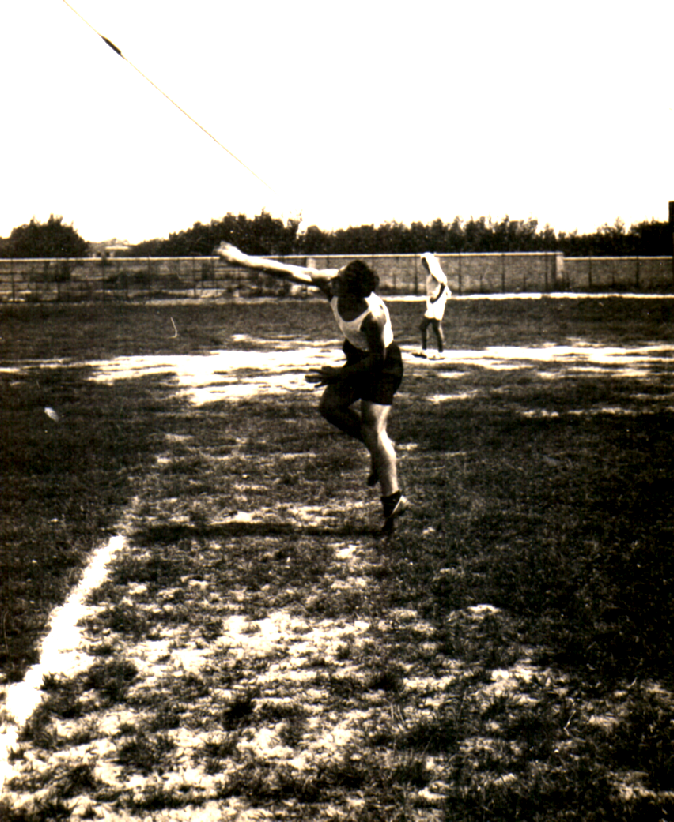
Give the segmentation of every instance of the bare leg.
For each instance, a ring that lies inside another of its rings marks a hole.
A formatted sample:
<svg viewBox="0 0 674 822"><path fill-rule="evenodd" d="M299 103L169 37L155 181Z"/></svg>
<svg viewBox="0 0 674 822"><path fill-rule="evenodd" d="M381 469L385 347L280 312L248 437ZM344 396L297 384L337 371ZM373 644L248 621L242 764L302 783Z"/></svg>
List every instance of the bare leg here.
<svg viewBox="0 0 674 822"><path fill-rule="evenodd" d="M397 478L397 464L395 450L387 432L388 419L391 406L377 404L363 400L361 404L361 415L347 403L349 398L344 396L343 390L339 392L328 386L323 395L320 405L320 413L325 419L345 434L365 444L370 454L371 462L371 484L379 482L382 496L387 497L399 490Z"/></svg>
<svg viewBox="0 0 674 822"><path fill-rule="evenodd" d="M397 463L395 450L387 432L388 419L391 406L375 404L368 401L362 401L362 439L370 452L373 465L376 470L379 481L382 496L386 497L398 491L397 468Z"/></svg>
<svg viewBox="0 0 674 822"><path fill-rule="evenodd" d="M443 352L444 342L444 336L441 323L439 320L433 320L433 327L435 334L437 344L437 348L439 352Z"/></svg>
<svg viewBox="0 0 674 822"><path fill-rule="evenodd" d="M421 335L421 345L422 351L425 351L427 346L427 329L431 321L426 317L424 317L421 322L419 328Z"/></svg>
<svg viewBox="0 0 674 822"><path fill-rule="evenodd" d="M361 416L351 407L352 403L347 402L349 398L342 397L333 386L328 386L321 399L319 410L322 416L331 424L347 435L364 443Z"/></svg>

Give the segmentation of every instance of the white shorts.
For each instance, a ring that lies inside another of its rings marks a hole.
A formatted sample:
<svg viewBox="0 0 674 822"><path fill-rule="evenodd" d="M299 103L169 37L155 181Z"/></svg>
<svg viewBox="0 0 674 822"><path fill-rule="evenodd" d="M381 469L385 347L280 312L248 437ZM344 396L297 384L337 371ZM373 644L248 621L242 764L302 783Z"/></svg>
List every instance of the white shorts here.
<svg viewBox="0 0 674 822"><path fill-rule="evenodd" d="M446 303L447 299L445 295L446 290L441 297L434 303L427 301L426 307L425 318L441 321L444 316Z"/></svg>

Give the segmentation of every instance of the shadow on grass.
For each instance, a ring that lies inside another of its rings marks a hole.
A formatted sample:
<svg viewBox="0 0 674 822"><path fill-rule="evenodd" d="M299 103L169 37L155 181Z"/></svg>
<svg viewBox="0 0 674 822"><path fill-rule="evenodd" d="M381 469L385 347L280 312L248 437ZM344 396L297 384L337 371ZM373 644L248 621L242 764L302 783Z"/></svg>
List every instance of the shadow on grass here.
<svg viewBox="0 0 674 822"><path fill-rule="evenodd" d="M198 539L234 539L242 537L271 537L282 536L295 537L306 536L330 538L351 536L370 537L378 537L382 534L379 528L349 524L343 526L331 527L316 525L300 525L292 523L257 522L242 522L234 521L230 523L221 523L212 525L166 524L154 525L139 529L133 533L132 538L139 546L148 547L154 545L162 545L173 544L185 539L193 538Z"/></svg>

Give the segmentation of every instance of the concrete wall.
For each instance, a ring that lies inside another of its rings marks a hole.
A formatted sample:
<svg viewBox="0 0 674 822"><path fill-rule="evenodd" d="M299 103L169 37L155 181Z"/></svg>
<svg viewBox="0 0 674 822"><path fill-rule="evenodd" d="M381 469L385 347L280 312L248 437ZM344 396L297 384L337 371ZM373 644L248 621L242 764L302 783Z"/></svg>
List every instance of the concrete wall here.
<svg viewBox="0 0 674 822"><path fill-rule="evenodd" d="M639 257L605 258L566 258L564 263L566 280L570 291L584 290L595 291L610 290L644 292L669 292L674 290L674 276L671 257Z"/></svg>
<svg viewBox="0 0 674 822"><path fill-rule="evenodd" d="M60 260L0 260L0 301L79 301L105 299L141 300L145 299L242 298L269 295L306 296L314 291L302 286L295 286L262 273L246 271L229 265L216 257L197 258L113 258L103 263L100 258ZM566 291L603 291L669 293L674 291L672 257L638 258L565 258L561 253L477 254L454 254L438 255L454 294L543 293ZM425 287L425 276L418 255L359 255L285 259L302 265L310 263L319 268L339 268L354 259L364 259L379 274L381 294L423 295Z"/></svg>
<svg viewBox="0 0 674 822"><path fill-rule="evenodd" d="M456 294L479 293L503 293L559 290L564 287L564 258L561 253L551 252L532 253L456 254L437 254L451 289ZM425 289L425 274L418 255L333 255L312 257L311 262L318 268L340 268L356 258L367 262L379 275L381 293L423 294ZM292 258L293 262L306 264L306 258Z"/></svg>

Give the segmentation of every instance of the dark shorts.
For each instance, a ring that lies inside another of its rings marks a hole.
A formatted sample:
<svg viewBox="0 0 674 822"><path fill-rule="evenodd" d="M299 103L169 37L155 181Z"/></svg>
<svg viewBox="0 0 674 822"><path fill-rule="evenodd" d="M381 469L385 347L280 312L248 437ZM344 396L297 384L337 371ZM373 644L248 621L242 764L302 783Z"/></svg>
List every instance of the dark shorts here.
<svg viewBox="0 0 674 822"><path fill-rule="evenodd" d="M341 400L346 404L351 404L360 399L382 405L391 405L403 378L403 363L400 349L396 343L392 343L387 349L384 361L380 364L370 369L356 379L346 380L332 386L338 393ZM353 365L369 355L346 341L342 347L347 359L346 365Z"/></svg>

